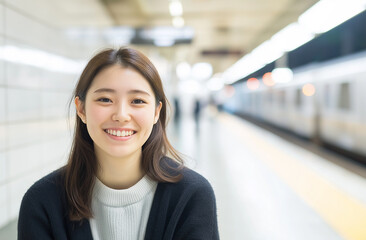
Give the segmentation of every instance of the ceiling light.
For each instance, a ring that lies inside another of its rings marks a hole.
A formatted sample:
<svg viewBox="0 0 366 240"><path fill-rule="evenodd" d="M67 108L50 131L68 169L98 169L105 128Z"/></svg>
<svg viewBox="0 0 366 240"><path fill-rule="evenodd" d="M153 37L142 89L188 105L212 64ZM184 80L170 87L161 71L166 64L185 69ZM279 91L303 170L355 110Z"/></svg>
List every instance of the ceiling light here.
<svg viewBox="0 0 366 240"><path fill-rule="evenodd" d="M211 64L210 63L202 62L201 63L197 63L193 65L192 70L192 76L194 79L201 80L206 80L210 78L213 72L213 69Z"/></svg>
<svg viewBox="0 0 366 240"><path fill-rule="evenodd" d="M169 9L171 16L181 16L183 13L183 8L181 2L177 0L172 0L169 5Z"/></svg>
<svg viewBox="0 0 366 240"><path fill-rule="evenodd" d="M314 38L314 34L313 34L306 29L301 25L297 23L292 23L277 33L271 38L271 42L272 42L275 48L280 49L284 52L287 52L295 49Z"/></svg>
<svg viewBox="0 0 366 240"><path fill-rule="evenodd" d="M309 30L314 33L322 33L327 31L333 28L347 20L366 9L366 0L322 0L317 3L299 17L298 22Z"/></svg>
<svg viewBox="0 0 366 240"><path fill-rule="evenodd" d="M176 73L179 79L181 80L185 80L189 78L190 78L191 74L191 67L189 63L186 62L182 62L178 64L176 68Z"/></svg>
<svg viewBox="0 0 366 240"><path fill-rule="evenodd" d="M166 47L173 46L175 42L174 39L162 38L158 38L160 39L155 39L154 41L154 45L161 47Z"/></svg>
<svg viewBox="0 0 366 240"><path fill-rule="evenodd" d="M28 48L22 48L15 46L10 45L0 46L0 59L9 62L14 62L14 63L27 65L43 69L50 71L67 73L72 74L80 73L81 69L87 64L83 61L78 61L67 58L62 56L49 53L41 50Z"/></svg>
<svg viewBox="0 0 366 240"><path fill-rule="evenodd" d="M298 21L289 25L277 33L269 40L259 46L250 53L246 55L223 73L223 76L227 84L231 84L245 77L261 68L266 64L276 60L283 55L284 52L287 52L297 48L314 38L316 33L317 34L325 32L335 27L366 9L366 0L321 0L299 17Z"/></svg>

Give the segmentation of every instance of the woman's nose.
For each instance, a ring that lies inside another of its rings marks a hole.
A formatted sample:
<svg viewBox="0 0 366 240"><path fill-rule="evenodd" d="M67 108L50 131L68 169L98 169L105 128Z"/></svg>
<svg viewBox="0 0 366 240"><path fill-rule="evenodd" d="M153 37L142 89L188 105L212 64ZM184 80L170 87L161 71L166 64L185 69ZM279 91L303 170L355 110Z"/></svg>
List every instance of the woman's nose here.
<svg viewBox="0 0 366 240"><path fill-rule="evenodd" d="M126 104L118 104L116 107L112 117L112 120L121 122L125 122L130 120L131 118L129 106Z"/></svg>

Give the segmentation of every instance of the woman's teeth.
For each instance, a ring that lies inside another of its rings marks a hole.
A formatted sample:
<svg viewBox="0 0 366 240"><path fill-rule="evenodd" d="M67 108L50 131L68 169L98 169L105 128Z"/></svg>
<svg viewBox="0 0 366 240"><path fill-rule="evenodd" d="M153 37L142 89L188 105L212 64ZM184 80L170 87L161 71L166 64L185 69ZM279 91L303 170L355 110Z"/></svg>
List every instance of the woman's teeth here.
<svg viewBox="0 0 366 240"><path fill-rule="evenodd" d="M134 132L130 130L131 131L127 131L123 130L122 131L118 130L112 130L108 129L104 131L108 133L108 134L116 136L121 137L131 136Z"/></svg>

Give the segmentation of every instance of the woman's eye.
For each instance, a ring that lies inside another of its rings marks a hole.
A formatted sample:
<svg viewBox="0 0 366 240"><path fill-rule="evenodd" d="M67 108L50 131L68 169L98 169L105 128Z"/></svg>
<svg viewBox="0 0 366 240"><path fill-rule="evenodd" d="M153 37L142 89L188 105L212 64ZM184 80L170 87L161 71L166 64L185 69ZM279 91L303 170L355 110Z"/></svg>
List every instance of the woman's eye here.
<svg viewBox="0 0 366 240"><path fill-rule="evenodd" d="M107 98L99 98L98 101L101 102L106 103L111 102L111 100Z"/></svg>
<svg viewBox="0 0 366 240"><path fill-rule="evenodd" d="M135 99L131 102L134 104L142 104L146 102L141 99Z"/></svg>

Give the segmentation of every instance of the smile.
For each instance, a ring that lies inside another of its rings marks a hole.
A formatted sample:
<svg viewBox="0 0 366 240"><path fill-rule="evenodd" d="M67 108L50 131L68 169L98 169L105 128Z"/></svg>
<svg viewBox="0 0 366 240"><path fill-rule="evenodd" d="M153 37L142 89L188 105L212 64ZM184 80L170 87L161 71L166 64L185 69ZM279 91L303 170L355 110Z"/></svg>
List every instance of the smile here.
<svg viewBox="0 0 366 240"><path fill-rule="evenodd" d="M119 130L105 129L107 130L103 130L107 133L114 136L121 137L127 137L133 135L135 132L131 130L125 131L127 130Z"/></svg>

